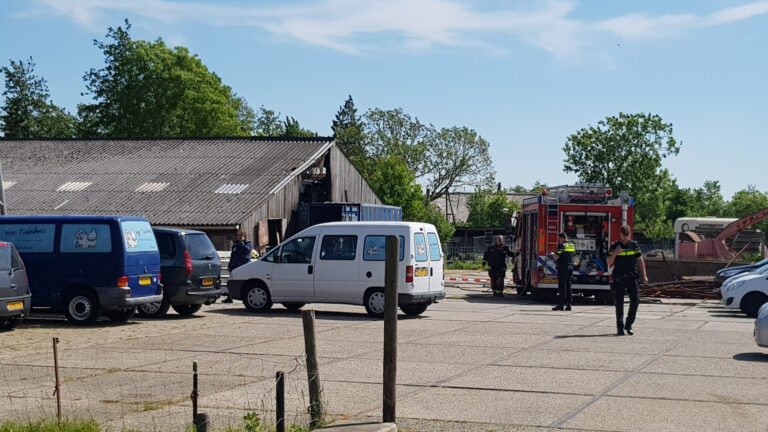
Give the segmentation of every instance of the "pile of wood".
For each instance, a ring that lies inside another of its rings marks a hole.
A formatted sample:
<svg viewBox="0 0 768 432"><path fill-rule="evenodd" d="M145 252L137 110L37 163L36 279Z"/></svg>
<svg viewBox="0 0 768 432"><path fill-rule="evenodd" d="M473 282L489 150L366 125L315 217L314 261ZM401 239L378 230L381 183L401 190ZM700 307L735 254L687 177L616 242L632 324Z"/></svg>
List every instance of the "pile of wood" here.
<svg viewBox="0 0 768 432"><path fill-rule="evenodd" d="M701 299L721 299L720 291L718 285L714 279L710 278L684 278L683 280L667 282L654 283L640 286L640 296L645 297L670 298Z"/></svg>

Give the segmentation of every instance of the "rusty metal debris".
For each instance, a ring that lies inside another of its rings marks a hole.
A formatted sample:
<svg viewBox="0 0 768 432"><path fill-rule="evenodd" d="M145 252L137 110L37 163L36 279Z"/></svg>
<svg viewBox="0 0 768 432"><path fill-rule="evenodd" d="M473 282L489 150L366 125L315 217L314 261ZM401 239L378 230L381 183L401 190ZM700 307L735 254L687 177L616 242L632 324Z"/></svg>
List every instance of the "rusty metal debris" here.
<svg viewBox="0 0 768 432"><path fill-rule="evenodd" d="M721 299L721 297L717 282L712 278L687 278L683 280L655 283L640 286L639 294L643 297L672 298L701 299Z"/></svg>

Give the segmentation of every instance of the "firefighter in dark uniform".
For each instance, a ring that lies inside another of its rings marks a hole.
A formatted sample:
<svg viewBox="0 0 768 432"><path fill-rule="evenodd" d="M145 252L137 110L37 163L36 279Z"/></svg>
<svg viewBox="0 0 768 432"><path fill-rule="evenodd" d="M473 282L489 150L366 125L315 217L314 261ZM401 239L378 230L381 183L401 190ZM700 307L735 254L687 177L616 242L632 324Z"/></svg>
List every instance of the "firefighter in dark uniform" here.
<svg viewBox="0 0 768 432"><path fill-rule="evenodd" d="M567 240L567 235L562 231L558 236L559 243L557 247L557 251L554 253L557 257L557 269L559 296L559 304L552 308L553 311L564 310L571 311L572 293L571 278L573 270L573 260L575 253L575 245Z"/></svg>
<svg viewBox="0 0 768 432"><path fill-rule="evenodd" d="M636 317L639 301L638 267L642 275L643 284L648 283L645 265L641 251L637 243L629 238L630 228L625 224L620 230L619 240L611 246L607 260L608 266L613 266L613 286L615 297L615 303L617 330L617 336L624 335L625 329L629 336L633 334L632 326ZM623 321L623 309L625 291L629 294L630 304L626 322Z"/></svg>
<svg viewBox="0 0 768 432"><path fill-rule="evenodd" d="M489 274L494 297L503 297L504 279L506 272L506 256L514 257L515 253L510 250L504 243L504 237L500 234L496 239L495 243L488 248L485 252L482 261L483 268L487 263L490 267Z"/></svg>

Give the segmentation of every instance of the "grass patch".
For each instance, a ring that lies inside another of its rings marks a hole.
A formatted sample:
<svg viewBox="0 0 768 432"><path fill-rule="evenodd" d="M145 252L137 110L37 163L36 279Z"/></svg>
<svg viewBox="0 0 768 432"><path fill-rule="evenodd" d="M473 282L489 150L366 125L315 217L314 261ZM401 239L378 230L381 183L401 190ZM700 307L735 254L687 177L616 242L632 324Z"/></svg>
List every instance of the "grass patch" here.
<svg viewBox="0 0 768 432"><path fill-rule="evenodd" d="M465 261L457 260L455 261L448 261L445 268L452 270L483 270L482 261L478 260Z"/></svg>
<svg viewBox="0 0 768 432"><path fill-rule="evenodd" d="M93 420L84 421L72 420L64 420L60 425L55 421L41 421L19 422L6 422L0 423L0 432L101 432L99 425Z"/></svg>

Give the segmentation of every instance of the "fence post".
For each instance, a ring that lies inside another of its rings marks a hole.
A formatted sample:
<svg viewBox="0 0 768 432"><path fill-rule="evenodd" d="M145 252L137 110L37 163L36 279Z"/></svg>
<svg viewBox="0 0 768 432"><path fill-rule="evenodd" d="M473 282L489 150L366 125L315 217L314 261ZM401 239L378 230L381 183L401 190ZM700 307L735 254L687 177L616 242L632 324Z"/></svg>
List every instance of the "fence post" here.
<svg viewBox="0 0 768 432"><path fill-rule="evenodd" d="M276 432L285 432L285 388L284 373L281 371L277 371L276 374Z"/></svg>
<svg viewBox="0 0 768 432"><path fill-rule="evenodd" d="M320 379L316 348L317 344L315 333L315 314L314 310L302 310L302 317L304 334L306 358L306 362L309 385L311 428L317 428L322 423L324 415L324 410L322 398L322 387Z"/></svg>
<svg viewBox="0 0 768 432"><path fill-rule="evenodd" d="M55 379L55 390L57 405L57 421L60 426L62 418L61 400L60 393L60 378L58 358L58 351L57 347L59 342L59 338L53 336L53 353L54 357Z"/></svg>
<svg viewBox="0 0 768 432"><path fill-rule="evenodd" d="M191 395L193 407L193 423L196 432L207 432L210 425L210 419L208 415L204 413L198 413L198 399L199 395L198 388L198 363L195 359L193 362L193 390Z"/></svg>
<svg viewBox="0 0 768 432"><path fill-rule="evenodd" d="M397 318L398 296L399 236L387 236L386 241L385 273L384 334L383 381L383 422L396 422L396 383L397 361Z"/></svg>

